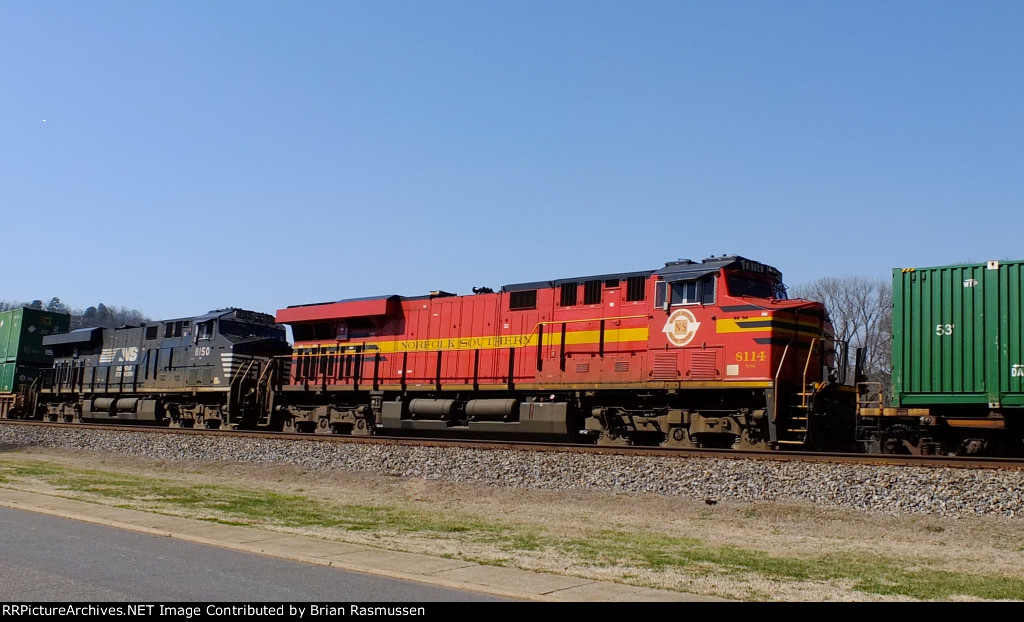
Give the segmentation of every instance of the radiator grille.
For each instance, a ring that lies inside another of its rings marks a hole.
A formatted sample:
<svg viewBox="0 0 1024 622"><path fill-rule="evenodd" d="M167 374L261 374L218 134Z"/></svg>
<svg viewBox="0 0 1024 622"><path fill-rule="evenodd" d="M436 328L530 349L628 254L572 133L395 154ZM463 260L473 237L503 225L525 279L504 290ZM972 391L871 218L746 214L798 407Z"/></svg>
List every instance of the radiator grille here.
<svg viewBox="0 0 1024 622"><path fill-rule="evenodd" d="M678 358L676 353L659 353L654 355L653 364L653 378L657 380L678 380Z"/></svg>
<svg viewBox="0 0 1024 622"><path fill-rule="evenodd" d="M716 355L714 351L707 352L692 352L690 373L690 377L696 379L714 379L716 368Z"/></svg>

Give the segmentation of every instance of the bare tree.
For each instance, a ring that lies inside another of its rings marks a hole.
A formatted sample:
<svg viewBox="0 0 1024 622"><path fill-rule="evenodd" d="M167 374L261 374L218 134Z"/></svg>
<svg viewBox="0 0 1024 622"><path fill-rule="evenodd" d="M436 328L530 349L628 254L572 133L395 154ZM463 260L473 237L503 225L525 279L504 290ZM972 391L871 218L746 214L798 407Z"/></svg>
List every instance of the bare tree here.
<svg viewBox="0 0 1024 622"><path fill-rule="evenodd" d="M854 363L853 358L857 348L864 348L865 356L863 370L870 381L880 382L887 393L892 369L891 349L892 335L892 289L890 283L883 279L872 280L854 276L825 277L793 289L793 294L801 298L824 302L832 321L837 340L844 341L849 345L850 366Z"/></svg>

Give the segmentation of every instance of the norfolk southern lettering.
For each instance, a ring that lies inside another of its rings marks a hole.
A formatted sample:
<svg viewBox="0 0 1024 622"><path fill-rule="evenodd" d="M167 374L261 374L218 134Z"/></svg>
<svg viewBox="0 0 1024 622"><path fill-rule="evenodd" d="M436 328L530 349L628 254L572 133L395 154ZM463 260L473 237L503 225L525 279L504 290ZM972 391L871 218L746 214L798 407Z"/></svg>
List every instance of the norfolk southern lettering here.
<svg viewBox="0 0 1024 622"><path fill-rule="evenodd" d="M411 340L399 341L396 351L448 350L490 349L512 347L522 347L530 345L532 335L511 335L509 336L493 336Z"/></svg>

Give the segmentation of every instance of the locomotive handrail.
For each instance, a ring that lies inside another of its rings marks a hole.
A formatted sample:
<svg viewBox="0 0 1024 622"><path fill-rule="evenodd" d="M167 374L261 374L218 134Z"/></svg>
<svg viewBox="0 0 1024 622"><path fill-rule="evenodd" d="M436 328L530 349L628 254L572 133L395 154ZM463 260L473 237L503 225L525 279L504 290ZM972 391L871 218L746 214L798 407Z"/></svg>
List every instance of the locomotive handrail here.
<svg viewBox="0 0 1024 622"><path fill-rule="evenodd" d="M808 355L804 367L802 378L801 399L801 408L805 410L809 408L809 397L807 389L807 375L810 363L814 353L815 343L821 338L817 337L813 337L811 340L808 351Z"/></svg>
<svg viewBox="0 0 1024 622"><path fill-rule="evenodd" d="M242 418L244 414L236 411L241 409L242 401L243 397L241 393L242 386L246 378L252 371L253 366L258 363L256 357L246 360L231 379L227 398L228 416L230 419L231 414L235 413L237 417ZM233 422L228 421L229 424ZM259 396L257 395L257 401Z"/></svg>
<svg viewBox="0 0 1024 622"><path fill-rule="evenodd" d="M650 317L647 313L642 315L620 316L571 320L554 320L538 322L532 331L527 336L524 347L528 346L534 334L538 334L537 353L537 370L542 370L543 360L542 348L544 347L543 338L544 326L551 325L560 325L562 329L559 342L560 349L559 360L560 371L565 371L566 347L566 325L572 323L600 322L599 341L599 350L598 354L599 358L604 358L605 332L605 323L610 320L615 321L630 319L646 319Z"/></svg>
<svg viewBox="0 0 1024 622"><path fill-rule="evenodd" d="M526 342L528 345L532 337L535 334L545 325L563 325L573 323L599 322L603 322L611 320L616 321L630 319L646 319L650 317L648 313L641 315L619 316L570 320L554 320L538 322L533 330L527 336ZM545 345L538 340L538 347ZM528 347L526 346L517 346L520 347Z"/></svg>
<svg viewBox="0 0 1024 622"><path fill-rule="evenodd" d="M542 326L592 322L617 321L631 319L645 319L651 317L647 314L641 315L617 316L600 318L590 318L570 320L554 320L537 322L533 330L526 336L525 345L515 346L510 346L516 348L522 348L529 347L529 343L533 336L539 332ZM332 356L358 356L367 352L314 352L306 353L294 352L287 355L278 355L273 358L289 358L294 357L298 358ZM420 352L433 352L446 350L442 348L436 349L428 349L416 350ZM538 346L544 345L538 342Z"/></svg>
<svg viewBox="0 0 1024 622"><path fill-rule="evenodd" d="M589 318L565 320L550 320L537 322L531 332L527 334L523 345L509 347L510 354L518 349L529 347L534 335L538 335L538 341L536 345L538 349L538 370L542 363L543 334L545 326L558 325L562 327L560 342L561 349L560 358L560 366L564 372L566 348L565 325L592 322L600 322L599 356L604 357L606 322L634 319L648 319L650 314L635 315ZM332 357L361 357L367 355L366 345L363 341L361 350L345 352L293 352L287 355L280 355L271 358L290 359L304 359ZM433 379L436 384L440 385L440 359L445 348L416 350L421 353L436 353L438 357L437 365L438 369ZM378 383L379 350L375 354L374 390ZM316 348L327 347L341 348L341 341L334 344L317 344ZM408 385L404 372L398 383L404 389ZM408 351L403 351L403 370L407 368ZM360 368L352 380L357 384L361 378L361 366L356 366ZM510 366L508 382L512 382L514 362ZM316 377L323 377L321 382L326 382L326 375L319 369ZM475 348L476 354L474 368L478 365L479 348ZM474 370L474 386L478 383L477 371ZM303 375L304 383L308 385L310 379ZM509 356L514 361L514 353Z"/></svg>
<svg viewBox="0 0 1024 622"><path fill-rule="evenodd" d="M884 403L885 397L881 382L873 381L865 381L857 383L857 402L858 408L865 407L879 407ZM871 399L872 388L877 387L877 396Z"/></svg>
<svg viewBox="0 0 1024 622"><path fill-rule="evenodd" d="M778 398L779 389L778 382L782 367L787 355L790 344L788 342L784 348L774 378L773 402L772 415L772 422L775 423L778 417Z"/></svg>

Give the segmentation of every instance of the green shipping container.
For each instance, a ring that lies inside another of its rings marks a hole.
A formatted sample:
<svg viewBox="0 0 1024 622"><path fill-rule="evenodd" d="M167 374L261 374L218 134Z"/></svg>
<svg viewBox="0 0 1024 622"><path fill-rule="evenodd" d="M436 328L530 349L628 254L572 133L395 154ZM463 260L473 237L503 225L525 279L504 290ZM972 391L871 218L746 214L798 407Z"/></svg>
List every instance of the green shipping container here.
<svg viewBox="0 0 1024 622"><path fill-rule="evenodd" d="M928 268L893 270L893 405L899 407L962 407L975 411L1024 407L1024 314L1024 261L991 261L987 263Z"/></svg>
<svg viewBox="0 0 1024 622"><path fill-rule="evenodd" d="M70 315L28 308L27 307L0 312L0 363L38 363L49 364L53 358L42 345L42 340L45 335L68 332L70 323Z"/></svg>
<svg viewBox="0 0 1024 622"><path fill-rule="evenodd" d="M5 393L17 393L29 388L34 380L39 374L41 369L48 368L46 365L25 365L12 362L0 363L0 394Z"/></svg>

